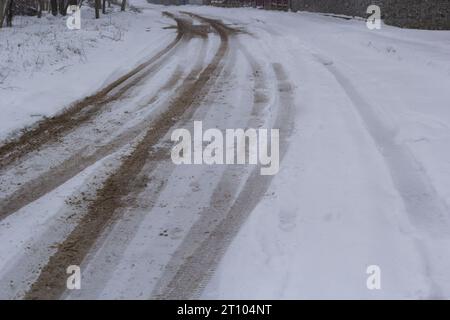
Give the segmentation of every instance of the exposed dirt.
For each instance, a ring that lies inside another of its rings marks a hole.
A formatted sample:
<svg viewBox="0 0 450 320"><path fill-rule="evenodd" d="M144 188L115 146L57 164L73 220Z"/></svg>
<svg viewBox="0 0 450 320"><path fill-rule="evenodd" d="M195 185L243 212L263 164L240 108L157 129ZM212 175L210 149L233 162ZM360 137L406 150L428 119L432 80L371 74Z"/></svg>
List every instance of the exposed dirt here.
<svg viewBox="0 0 450 320"><path fill-rule="evenodd" d="M191 36L199 36L205 38L206 38L210 30L210 24L199 25L195 25L189 20L184 17L177 16L169 12L163 12L163 16L164 15L171 18L176 21L177 25L177 29L183 34L187 34Z"/></svg>
<svg viewBox="0 0 450 320"><path fill-rule="evenodd" d="M64 134L92 118L101 111L104 106L111 102L121 98L133 87L155 70L153 69L146 70L146 68L152 65L173 49L186 34L190 34L189 24L186 23L180 24L177 21L178 29L177 37L164 48L148 60L94 94L75 103L56 116L43 120L32 127L24 130L18 137L7 142L0 146L0 167L4 167L11 164L18 159L32 151L37 150L44 145L56 141ZM110 95L114 89L119 89Z"/></svg>
<svg viewBox="0 0 450 320"><path fill-rule="evenodd" d="M227 26L220 21L189 13L184 18L164 11L164 14L176 21L178 34L175 40L155 56L94 95L76 103L58 116L39 123L36 127L25 132L18 138L0 147L0 165L4 167L20 162L24 156L52 143L59 143L59 139L99 115L106 105L127 97L131 90L156 71L161 60L173 53L174 49L181 40L186 42L195 37L202 39L204 44L199 53L197 65L185 77L181 65L176 69L160 90L167 90L179 85L161 113L142 120L106 144L95 147L88 152L81 147L68 158L36 178L26 182L6 199L0 199L0 219L5 217L48 193L91 165L134 141L134 145L129 155L124 157L116 170L111 173L104 183L88 201L82 197L73 202L73 206L83 211L77 224L42 268L39 275L25 295L24 299L57 299L62 297L66 289L66 268L70 265L83 265L99 239L111 230L110 226L123 217L125 210L133 206L136 198L145 189L156 184L154 190L161 190L164 180L149 178L159 162L170 158L170 148L164 143L171 128L190 120L223 67L223 60L229 49L229 37L244 32ZM209 208L204 210L201 217L188 232L186 239L176 251L154 292L154 297L175 299L196 297L211 275L232 238L265 191L270 181L270 177L261 177L257 166L249 173L243 174L237 166L226 170L221 180L215 188ZM254 104L250 111L248 125L256 127L261 112L268 101L262 93L266 88L260 67L244 49L243 53L251 66L254 79ZM208 35L213 29L220 37L221 43L211 62L203 67ZM280 99L289 104L290 92L281 92L290 86L285 84L280 66L273 66L280 84ZM146 105L150 105L157 99L157 95L148 98ZM192 19L199 20L203 24L194 26ZM237 190L236 184L242 184L244 188ZM83 206L80 201L89 203Z"/></svg>
<svg viewBox="0 0 450 320"><path fill-rule="evenodd" d="M104 145L97 147L94 152L86 153L84 148L74 154L60 164L52 167L51 169L36 178L21 185L19 189L5 199L0 199L0 220L6 217L58 187L91 165L116 151L139 136L148 126L153 120L152 116L141 121ZM167 90L172 87L181 79L181 71L175 70L174 75L162 86L161 91ZM158 95L154 95L144 105L151 105L158 97Z"/></svg>
<svg viewBox="0 0 450 320"><path fill-rule="evenodd" d="M204 17L197 14L191 13L193 12L179 11L189 16L209 24L215 28L220 34L227 34L229 35L241 33L245 33L246 32L242 29L241 29L230 27L223 23L222 21L215 19Z"/></svg>
<svg viewBox="0 0 450 320"><path fill-rule="evenodd" d="M81 265L86 255L108 224L120 217L121 208L129 206L129 200L126 196L144 188L150 181L143 179L137 179L146 163L170 156L165 149L156 147L161 140L177 122L181 120L187 111L197 106L202 92L215 72L219 67L228 47L228 40L229 32L215 21L212 26L221 36L221 44L212 61L203 69L194 69L187 77L168 107L166 112L160 115L152 124L141 141L137 145L130 155L125 158L117 171L112 174L98 191L96 198L90 205L87 212L64 242L60 244L56 253L52 256L42 270L39 276L25 296L26 299L58 299L64 291L66 284L66 268L70 265ZM184 22L176 22L182 27Z"/></svg>
<svg viewBox="0 0 450 320"><path fill-rule="evenodd" d="M6 149L13 148L12 152L7 152L6 156L2 159L0 150L0 163L5 165L17 162L19 158L34 150L54 142L69 131L82 126L83 122L89 121L108 103L121 98L134 86L141 82L158 69L162 65L162 61L167 59L175 53L175 47L181 40L186 42L193 37L199 36L205 40L205 34L192 27L193 22L170 15L177 23L178 36L174 41L146 63L147 69L137 73L146 66L142 65L128 74L128 80L123 87L118 85L126 81L121 78L103 90L97 95L102 96L109 90L118 89L113 95L107 96L94 105L78 104L72 109L68 110L53 120L49 120L40 124L36 131L32 130L27 132L15 142L11 142ZM0 199L0 220L4 218L56 188L92 164L114 152L134 139L145 130L153 118L149 118L142 121L106 144L89 153L83 148L61 163L53 166L50 170L33 179L22 184L15 192L4 199ZM181 71L179 67L159 91L167 90L180 80ZM158 93L150 98L143 106L150 106L158 97Z"/></svg>

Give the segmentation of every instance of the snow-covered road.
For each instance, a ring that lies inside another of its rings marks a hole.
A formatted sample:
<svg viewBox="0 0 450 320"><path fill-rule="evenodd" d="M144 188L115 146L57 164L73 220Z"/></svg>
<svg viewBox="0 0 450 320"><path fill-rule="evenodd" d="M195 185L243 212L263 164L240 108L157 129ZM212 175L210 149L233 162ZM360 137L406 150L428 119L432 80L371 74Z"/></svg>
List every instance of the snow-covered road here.
<svg viewBox="0 0 450 320"><path fill-rule="evenodd" d="M98 92L86 91L70 109L0 148L0 298L162 298L450 298L450 76L450 32L406 30L383 25L382 30L369 30L361 19L348 20L319 14L274 12L247 8L229 9L200 6L162 7L135 0L133 4L143 10L128 29L138 28L128 64ZM177 128L192 128L194 120L202 120L204 128L280 128L280 171L274 176L261 176L258 166L236 165L174 165L170 157L170 133ZM81 265L82 275L81 290L65 290L68 265ZM366 285L368 265L380 266L381 290L369 290ZM142 51L144 18L158 20L147 33L153 44L145 56ZM11 131L27 123L16 120L21 110L4 114ZM34 97L40 90L36 82L20 99ZM73 79L76 69L67 71L67 79ZM127 47L134 42L125 37Z"/></svg>

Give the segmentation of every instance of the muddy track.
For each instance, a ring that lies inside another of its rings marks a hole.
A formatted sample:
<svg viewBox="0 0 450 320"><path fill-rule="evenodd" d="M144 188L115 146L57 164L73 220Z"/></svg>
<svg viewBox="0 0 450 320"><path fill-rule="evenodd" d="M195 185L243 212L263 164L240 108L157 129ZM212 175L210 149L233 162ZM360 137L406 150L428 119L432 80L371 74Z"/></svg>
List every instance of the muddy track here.
<svg viewBox="0 0 450 320"><path fill-rule="evenodd" d="M212 26L221 33L230 34L244 33L244 30L231 27L228 26L219 20L202 16L191 12L184 11L180 11L180 12L189 16L195 19L202 21L211 25Z"/></svg>
<svg viewBox="0 0 450 320"><path fill-rule="evenodd" d="M118 219L104 231L85 259L83 270L84 285L80 291L67 290L60 298L65 299L97 299L101 297L110 298L104 296L105 292L111 292L108 288L111 280L110 275L117 270L130 246L134 246L135 237L148 220L158 216L159 203L166 192L174 186L174 178L177 174L179 167L172 163L171 158L167 156L157 162L147 163L136 180L145 179L149 182L147 186L141 190L136 190L126 197L133 200L120 214L122 218ZM228 84L230 80L230 70L235 65L229 61L235 61L234 51L230 48L215 73L205 87L198 107L191 108L183 115L183 119L175 125L180 128L186 128L192 125L192 119L204 121L208 113L213 110L222 111L216 105L222 100L219 89ZM160 149L166 148L168 155L173 144L167 135L160 144ZM150 297L152 281L146 284L150 290L138 295L128 295L128 297ZM142 250L158 247L157 239L152 239ZM146 254L142 251L141 258L144 262ZM102 275L94 270L103 270ZM133 283L129 286L136 288ZM184 215L178 211L177 215Z"/></svg>
<svg viewBox="0 0 450 320"><path fill-rule="evenodd" d="M191 36L193 35L203 37L203 38L207 37L208 33L209 26L208 24L204 25L193 25L190 21L183 17L177 16L172 13L166 11L162 14L176 21L177 25L177 30L181 30L180 31L181 34L185 34Z"/></svg>
<svg viewBox="0 0 450 320"><path fill-rule="evenodd" d="M173 50L182 39L190 36L193 32L197 35L204 37L204 33L189 27L189 24L177 21L180 19L174 19L177 23L177 34L176 38L154 56L94 94L74 103L59 114L53 117L43 120L32 127L23 131L18 137L6 142L0 146L0 167L5 167L12 164L25 155L33 151L38 150L44 145L57 141L63 135L95 117L107 104L122 98L132 88L152 73L158 70L160 64L160 60Z"/></svg>
<svg viewBox="0 0 450 320"><path fill-rule="evenodd" d="M228 32L223 28L218 28L212 24L213 28L219 33L221 40L220 46L212 60L204 69L194 70L189 75L165 112L158 117L147 131L142 139L129 156L125 157L118 170L111 174L102 187L97 192L96 199L88 206L88 211L81 219L79 223L69 235L64 242L60 244L56 253L52 256L42 270L38 278L32 285L30 289L25 295L25 299L57 299L63 294L66 284L66 268L70 265L81 265L85 257L105 228L116 219L120 218L120 209L129 205L126 196L144 188L150 182L146 179L138 179L142 170L147 163L169 157L165 149L154 148L176 123L181 120L186 112L198 105L202 90L206 87L212 76L219 67L228 47Z"/></svg>
<svg viewBox="0 0 450 320"><path fill-rule="evenodd" d="M165 271L153 293L153 298L160 299L187 299L198 298L201 294L229 245L249 215L256 206L270 184L273 176L261 176L259 171L260 165L253 169L241 190L238 194L232 177L236 170L233 166L226 171L214 191L209 208L202 213L200 217L190 230L183 243L177 250L168 264ZM278 103L277 118L273 124L273 128L280 128L280 161L284 156L288 146L288 139L293 129L293 116L295 112L292 87L281 65L274 63L273 68L277 81L277 87L279 99ZM245 54L255 74L259 68L244 50ZM254 109L257 113L260 98L256 93L254 98L255 104ZM255 88L261 86L261 81L256 79Z"/></svg>
<svg viewBox="0 0 450 320"><path fill-rule="evenodd" d="M129 143L145 130L148 125L153 119L150 117L135 125L104 145L99 147L93 152L87 152L88 146L75 153L61 163L56 165L36 178L21 184L18 190L4 199L0 199L0 220L6 217L58 187L73 177L80 172L101 159L111 154L128 143ZM178 38L177 36L176 45L181 40L187 43L192 37L199 37L206 41L207 31L204 26L193 26L191 22L172 15L168 15L177 22ZM125 93L125 88L129 89L140 81L159 69L162 65L162 59L154 59L158 63L150 67L136 77L129 83L125 87L121 87L115 95ZM180 79L181 72L178 68L158 92L171 89ZM165 48L171 48L172 52L167 52L163 55L158 54L161 58L168 59L174 52L175 44ZM146 101L143 106L151 106L158 98L158 93ZM79 121L74 121L69 125L71 126L75 123L80 126ZM108 101L112 98L108 96ZM93 117L93 113L88 116ZM47 140L45 144L51 142Z"/></svg>
<svg viewBox="0 0 450 320"><path fill-rule="evenodd" d="M98 161L110 155L135 139L142 133L154 119L150 116L122 133L106 144L95 148L94 152L87 152L87 147L83 148L58 165L54 166L48 171L34 179L28 181L21 185L19 189L4 199L0 199L0 220L3 219L55 189ZM180 79L180 73L175 71L173 75L163 86L160 91L168 90L168 86L173 87ZM158 94L147 101L145 105L151 105L153 101L158 100Z"/></svg>

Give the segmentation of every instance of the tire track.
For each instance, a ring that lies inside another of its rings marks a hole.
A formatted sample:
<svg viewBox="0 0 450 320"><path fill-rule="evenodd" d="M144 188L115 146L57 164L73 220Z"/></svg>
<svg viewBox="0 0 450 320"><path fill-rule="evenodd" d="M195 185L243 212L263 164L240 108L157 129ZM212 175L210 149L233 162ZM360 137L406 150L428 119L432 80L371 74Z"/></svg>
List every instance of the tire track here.
<svg viewBox="0 0 450 320"><path fill-rule="evenodd" d="M144 179L150 182L146 188L139 190L128 197L133 199L133 203L128 205L123 214L124 218L117 221L105 231L85 259L82 276L85 284L81 290L67 291L63 294L62 299L93 299L104 298L109 299L109 286L114 286L111 281L119 285L127 281L116 275L116 269L120 267L129 246L135 246L134 241L142 226L146 224L147 219L155 216L159 201L168 188L173 187L173 183L177 183L173 175L177 167L168 156L156 162L147 163L137 180ZM191 108L183 117L176 127L187 127L192 123L192 119L204 119L213 106L215 100L220 102L221 98L217 90L230 81L230 69L234 67L235 50L230 48L227 53L225 63L220 65L215 71L215 75L210 80L207 85L198 108ZM170 153L169 147L174 144L166 136L160 144L163 148L167 148L166 154ZM129 295L133 297L149 297L151 291L143 294ZM117 289L113 297L121 297L121 290ZM149 242L150 248L155 248L157 243ZM141 259L145 260L146 253L141 252ZM135 264L132 270L136 272L139 267ZM132 287L136 287L133 283L129 283ZM103 273L95 272L102 269ZM153 283L148 283L150 289ZM111 279L112 273L116 276Z"/></svg>
<svg viewBox="0 0 450 320"><path fill-rule="evenodd" d="M367 130L373 139L386 163L392 177L395 185L404 202L406 209L411 216L411 218L416 225L427 230L430 234L446 234L450 224L447 214L449 212L444 203L439 197L436 191L429 180L424 170L414 157L408 148L395 142L395 130L385 125L377 114L375 110L358 92L349 79L342 74L332 63L315 54L316 59L330 72L347 95L361 118Z"/></svg>
<svg viewBox="0 0 450 320"><path fill-rule="evenodd" d="M97 191L96 199L90 204L87 212L64 242L60 244L56 253L52 256L42 270L38 278L32 285L30 289L25 295L25 299L58 299L64 291L66 283L66 268L70 265L81 265L85 257L107 226L120 216L119 212L121 208L129 206L125 197L140 189L142 190L149 181L136 180L146 163L159 160L169 156L165 150L156 148L157 144L182 117L191 108L195 108L202 91L207 85L210 79L219 66L228 48L228 32L220 28L216 28L212 25L220 35L221 43L211 62L202 70L193 70L186 80L176 96L170 103L167 111L158 117L129 156L124 159L119 169L108 178L102 188Z"/></svg>
<svg viewBox="0 0 450 320"><path fill-rule="evenodd" d="M153 119L150 116L112 140L97 148L92 145L87 145L79 150L59 164L53 166L39 176L28 181L22 182L17 190L3 199L0 199L0 220L6 217L58 187L97 161L114 152L137 137ZM184 19L170 15L171 18L177 21L180 38L176 43L178 46L180 39L183 43L187 43L191 38L199 36L205 41L206 39L206 34L204 30L196 28L190 23ZM161 90L145 102L140 108L151 105L158 100L160 93L173 87L180 80L181 70L178 68L164 85L163 83ZM152 66L131 83L126 85L129 90L131 84L140 81L161 68L163 61L160 59ZM165 54L164 61L170 58L176 52L173 50ZM83 124L73 120L71 125L76 124L79 126ZM95 148L97 149L93 151L89 149ZM121 91L126 92L121 87Z"/></svg>
<svg viewBox="0 0 450 320"><path fill-rule="evenodd" d="M174 50L182 39L187 40L194 34L204 37L206 35L191 27L185 22L180 22L172 16L167 15L177 21L177 34L176 38L156 54L148 60L94 94L76 102L61 113L51 118L41 121L29 129L24 131L19 137L7 142L0 146L0 167L3 168L12 164L19 159L33 151L39 150L42 146L58 140L61 136L87 122L100 113L108 103L124 98L127 93L151 74L159 70L162 63L161 59L165 59L174 54Z"/></svg>
<svg viewBox="0 0 450 320"><path fill-rule="evenodd" d="M260 164L252 170L239 192L238 186L240 182L233 177L242 177L244 172L237 166L231 166L226 170L214 191L208 209L203 211L168 264L164 273L153 292L153 298L160 299L189 299L198 298L208 282L233 238L266 191L273 177L273 176L260 176ZM284 158L288 145L288 139L293 129L294 110L293 87L290 83L283 68L280 64L273 64L272 66L277 82L278 99L277 104L277 117L271 127L280 128L280 160ZM261 105L267 103L260 95L261 89L265 86L261 75L255 79L253 115L257 115L264 109ZM258 74L260 69L245 49L241 48L250 64L254 74ZM250 119L249 124L254 123L255 119Z"/></svg>
<svg viewBox="0 0 450 320"><path fill-rule="evenodd" d="M418 229L433 237L447 237L450 224L448 214L450 210L438 194L426 173L407 146L395 142L395 131L383 123L373 107L360 94L351 82L333 63L318 54L314 54L315 59L322 64L333 77L349 98L378 149L392 178L393 183L399 194L414 226ZM428 280L430 288L430 298L435 299L443 296L441 287L435 278L429 255L423 242L416 234L411 236L422 259L424 274Z"/></svg>
<svg viewBox="0 0 450 320"><path fill-rule="evenodd" d="M4 199L0 199L0 220L1 220L57 188L96 162L108 156L138 137L153 119L153 114L141 121L135 125L100 147L86 146L61 163L53 167L36 178L22 184L19 189ZM180 79L181 72L177 69L172 76L163 86L160 91L168 91L170 86L174 86ZM144 103L148 106L157 101L159 95L157 94ZM92 147L95 151L89 151Z"/></svg>

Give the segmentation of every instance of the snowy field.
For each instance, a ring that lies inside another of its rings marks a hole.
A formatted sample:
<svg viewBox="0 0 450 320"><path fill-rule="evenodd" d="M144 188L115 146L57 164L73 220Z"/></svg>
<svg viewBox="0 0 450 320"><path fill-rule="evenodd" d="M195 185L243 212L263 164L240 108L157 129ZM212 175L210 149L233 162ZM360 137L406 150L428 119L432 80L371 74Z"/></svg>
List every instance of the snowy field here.
<svg viewBox="0 0 450 320"><path fill-rule="evenodd" d="M220 27L204 38L191 35L174 46L174 52L148 68L154 68L129 94L114 101L107 110L52 143L31 152L18 164L1 169L0 207L7 215L0 214L0 298L23 298L34 282L39 283L38 272L58 259L59 245L75 233L93 197L112 171L119 170L123 155L129 154L144 136L145 120L152 121L175 105L178 92L202 91L202 98L195 110L171 127L192 125L192 120L201 120L210 128L278 127L282 136L280 172L271 178L254 178L251 169L229 166L174 166L168 159L155 157L142 167L151 181L125 196L137 198L119 206L124 215L107 223L83 258L83 290L61 293L60 298L115 298L310 299L413 299L450 298L450 31L409 30L383 25L381 30L369 30L361 19L346 20L314 13L289 13L243 8L230 9L201 6L158 6L139 1L131 1L141 11L121 13L116 10L96 21L91 9L83 9L81 31L66 30L64 18L16 18L16 28L0 30L0 139L13 138L21 129L56 114L75 101L93 93L123 75L177 39L173 21L163 11L190 17L180 10L219 20L237 32L223 36ZM381 272L381 289L369 290L366 285L369 265L379 265ZM205 87L189 86L192 79L202 79L202 71L215 68ZM163 148L170 134L164 133L156 145ZM207 22L196 16L191 16L193 27ZM81 159L73 168L68 165L75 154ZM29 201L18 198L32 189ZM72 168L69 174L56 168ZM42 180L43 192L35 192ZM55 180L39 179L46 175ZM112 150L102 151L107 144Z"/></svg>

